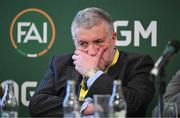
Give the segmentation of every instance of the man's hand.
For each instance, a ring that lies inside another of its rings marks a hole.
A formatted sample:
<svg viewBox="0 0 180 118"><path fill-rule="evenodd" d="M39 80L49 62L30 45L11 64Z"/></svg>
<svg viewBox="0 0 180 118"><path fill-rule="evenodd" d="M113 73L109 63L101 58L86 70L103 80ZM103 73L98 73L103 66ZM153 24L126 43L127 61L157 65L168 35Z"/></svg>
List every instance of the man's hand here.
<svg viewBox="0 0 180 118"><path fill-rule="evenodd" d="M98 51L96 55L94 56L89 55L85 52L82 50L77 50L75 51L73 57L72 55L72 59L74 60L75 69L82 75L85 76L85 75L88 71L92 69L96 70L100 67L98 67L100 59L102 55L106 48L107 47L101 47Z"/></svg>
<svg viewBox="0 0 180 118"><path fill-rule="evenodd" d="M93 115L94 113L94 107L93 103L89 103L83 112L83 115L86 115L84 116L89 115Z"/></svg>

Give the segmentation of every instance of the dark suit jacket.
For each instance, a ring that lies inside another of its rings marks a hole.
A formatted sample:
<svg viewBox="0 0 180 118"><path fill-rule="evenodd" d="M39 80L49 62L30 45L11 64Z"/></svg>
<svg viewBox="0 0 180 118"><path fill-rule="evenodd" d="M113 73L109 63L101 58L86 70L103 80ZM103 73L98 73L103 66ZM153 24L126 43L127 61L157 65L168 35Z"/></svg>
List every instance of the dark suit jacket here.
<svg viewBox="0 0 180 118"><path fill-rule="evenodd" d="M170 80L166 88L166 91L163 96L163 103L176 103L177 107L178 115L179 118L180 116L180 69L179 72L178 70L174 76L173 76L172 80ZM160 107L159 109L160 105L159 104L154 108L152 116L154 117L158 117L160 112L159 111Z"/></svg>
<svg viewBox="0 0 180 118"><path fill-rule="evenodd" d="M177 105L178 111L178 115L180 118L180 70L173 76L172 80L170 80L168 85L166 89L166 91L163 98L163 102L175 102Z"/></svg>
<svg viewBox="0 0 180 118"><path fill-rule="evenodd" d="M117 79L121 79L122 81L124 95L127 103L127 116L145 116L145 112L153 97L154 91L154 84L150 77L150 71L154 64L153 59L148 56L141 55L132 53L127 53L121 52L117 62L114 66L110 67L107 74L102 74L93 84L88 92L87 96L91 97L95 94L112 94L112 86L113 80ZM68 54L66 55L53 57L49 66L48 72L46 74L44 79L40 83L31 100L29 105L29 109L31 116L58 116L58 117L63 115L63 109L62 105L66 92L66 86L67 76L70 72L73 76L73 79L75 79L77 84L76 87L78 92L78 86L82 78L76 70L75 70L73 65L72 54ZM68 67L73 68L67 72Z"/></svg>

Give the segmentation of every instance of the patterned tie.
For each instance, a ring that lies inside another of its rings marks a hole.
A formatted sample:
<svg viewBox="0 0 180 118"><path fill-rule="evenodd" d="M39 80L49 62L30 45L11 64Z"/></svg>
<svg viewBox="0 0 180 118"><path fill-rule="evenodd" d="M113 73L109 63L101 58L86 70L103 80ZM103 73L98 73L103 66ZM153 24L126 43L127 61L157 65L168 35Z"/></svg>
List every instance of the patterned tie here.
<svg viewBox="0 0 180 118"><path fill-rule="evenodd" d="M86 77L85 76L83 80L84 82L84 90L87 90L88 88L87 84L88 78Z"/></svg>

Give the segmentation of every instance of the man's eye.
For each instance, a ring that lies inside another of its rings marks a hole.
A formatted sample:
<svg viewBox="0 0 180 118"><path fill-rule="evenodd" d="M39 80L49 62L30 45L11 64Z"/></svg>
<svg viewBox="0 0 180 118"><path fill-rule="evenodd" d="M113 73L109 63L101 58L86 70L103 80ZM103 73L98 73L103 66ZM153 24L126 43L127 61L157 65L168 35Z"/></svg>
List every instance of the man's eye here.
<svg viewBox="0 0 180 118"><path fill-rule="evenodd" d="M94 42L97 44L100 44L104 42L100 40L98 40Z"/></svg>
<svg viewBox="0 0 180 118"><path fill-rule="evenodd" d="M80 42L79 45L83 47L84 47L88 44L84 42Z"/></svg>

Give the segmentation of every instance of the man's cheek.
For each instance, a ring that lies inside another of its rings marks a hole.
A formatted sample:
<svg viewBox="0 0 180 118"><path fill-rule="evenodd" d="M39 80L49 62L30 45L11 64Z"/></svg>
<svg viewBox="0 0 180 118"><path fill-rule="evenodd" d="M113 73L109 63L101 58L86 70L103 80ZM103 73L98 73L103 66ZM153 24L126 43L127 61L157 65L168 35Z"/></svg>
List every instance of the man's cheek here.
<svg viewBox="0 0 180 118"><path fill-rule="evenodd" d="M108 57L108 49L107 49L103 52L102 56L103 60Z"/></svg>
<svg viewBox="0 0 180 118"><path fill-rule="evenodd" d="M104 66L104 62L105 61L101 60L98 66L99 68L99 69L103 70L104 68L103 64Z"/></svg>
<svg viewBox="0 0 180 118"><path fill-rule="evenodd" d="M99 61L99 67L102 63L103 61L102 57Z"/></svg>
<svg viewBox="0 0 180 118"><path fill-rule="evenodd" d="M78 50L83 52L87 54L88 51L86 50L88 49L80 48Z"/></svg>
<svg viewBox="0 0 180 118"><path fill-rule="evenodd" d="M101 58L99 64L99 65L103 66L101 65L105 65L106 62L104 58Z"/></svg>

